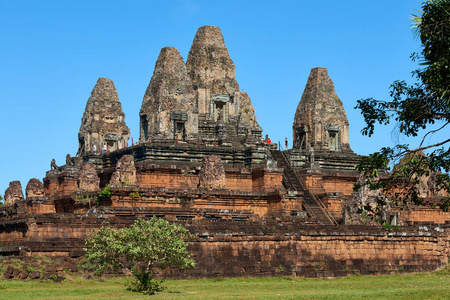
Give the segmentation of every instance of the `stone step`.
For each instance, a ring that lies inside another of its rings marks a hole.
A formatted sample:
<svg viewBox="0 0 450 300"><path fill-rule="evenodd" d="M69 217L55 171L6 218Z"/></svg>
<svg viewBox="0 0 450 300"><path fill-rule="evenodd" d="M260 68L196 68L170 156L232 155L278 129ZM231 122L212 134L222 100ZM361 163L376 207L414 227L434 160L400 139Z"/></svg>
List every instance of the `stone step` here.
<svg viewBox="0 0 450 300"><path fill-rule="evenodd" d="M320 205L315 198L311 195L309 191L305 191L302 184L301 185L300 179L294 171L287 160L283 154L280 150L270 150L272 158L277 161L278 166L284 169L283 174L283 184L286 189L290 190L299 191L303 191L303 200L307 207L307 211L316 217L319 222L323 224L327 224L331 225L333 223L325 211Z"/></svg>

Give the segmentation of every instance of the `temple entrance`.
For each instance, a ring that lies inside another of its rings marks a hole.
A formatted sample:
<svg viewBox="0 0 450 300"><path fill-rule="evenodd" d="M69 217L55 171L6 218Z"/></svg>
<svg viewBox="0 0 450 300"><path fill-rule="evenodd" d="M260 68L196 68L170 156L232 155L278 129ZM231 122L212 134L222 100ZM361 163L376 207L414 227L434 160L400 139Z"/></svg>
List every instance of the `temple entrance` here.
<svg viewBox="0 0 450 300"><path fill-rule="evenodd" d="M224 121L222 122L227 122L227 119L226 102L216 101L214 103L214 121L216 122L220 120Z"/></svg>
<svg viewBox="0 0 450 300"><path fill-rule="evenodd" d="M147 117L146 115L142 115L141 117L140 115L141 129L143 131L141 131L143 135L144 141L148 141L148 122Z"/></svg>
<svg viewBox="0 0 450 300"><path fill-rule="evenodd" d="M339 149L338 136L338 132L329 131L329 139L328 143L329 145L329 149L332 151L338 151Z"/></svg>
<svg viewBox="0 0 450 300"><path fill-rule="evenodd" d="M119 137L115 134L106 134L103 138L104 148L106 147L107 152L111 152L117 150L118 150L118 145Z"/></svg>
<svg viewBox="0 0 450 300"><path fill-rule="evenodd" d="M303 126L301 127L297 127L295 130L296 136L294 141L295 141L294 149L301 149L306 150L307 146L307 135L304 127Z"/></svg>
<svg viewBox="0 0 450 300"><path fill-rule="evenodd" d="M297 145L298 143L297 148L300 149L306 149L306 133L304 132L299 132L297 138Z"/></svg>
<svg viewBox="0 0 450 300"><path fill-rule="evenodd" d="M340 151L340 126L336 125L330 125L328 128L328 146L329 150L334 151Z"/></svg>
<svg viewBox="0 0 450 300"><path fill-rule="evenodd" d="M185 123L183 122L175 121L174 139L175 139L178 141L185 141L186 139L185 127Z"/></svg>
<svg viewBox="0 0 450 300"><path fill-rule="evenodd" d="M107 146L108 152L111 152L117 150L116 143L112 141L107 141Z"/></svg>

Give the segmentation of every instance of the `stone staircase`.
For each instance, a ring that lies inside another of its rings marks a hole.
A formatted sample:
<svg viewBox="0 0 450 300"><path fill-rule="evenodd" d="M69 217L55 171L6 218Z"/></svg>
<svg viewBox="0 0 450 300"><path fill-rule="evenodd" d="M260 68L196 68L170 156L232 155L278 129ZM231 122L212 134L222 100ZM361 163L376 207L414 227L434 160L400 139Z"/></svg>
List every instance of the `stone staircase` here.
<svg viewBox="0 0 450 300"><path fill-rule="evenodd" d="M299 177L292 168L284 154L279 150L270 150L272 158L278 163L278 167L284 168L283 175L283 184L287 190L292 191L301 191L304 193L303 200L303 205L308 214L312 217L316 218L320 224L329 225L337 225L336 221L317 196L311 193L309 190L305 189L300 178Z"/></svg>
<svg viewBox="0 0 450 300"><path fill-rule="evenodd" d="M236 129L234 125L229 123L226 123L225 126L225 132L229 140L234 144L238 144L239 142L238 137L236 131Z"/></svg>

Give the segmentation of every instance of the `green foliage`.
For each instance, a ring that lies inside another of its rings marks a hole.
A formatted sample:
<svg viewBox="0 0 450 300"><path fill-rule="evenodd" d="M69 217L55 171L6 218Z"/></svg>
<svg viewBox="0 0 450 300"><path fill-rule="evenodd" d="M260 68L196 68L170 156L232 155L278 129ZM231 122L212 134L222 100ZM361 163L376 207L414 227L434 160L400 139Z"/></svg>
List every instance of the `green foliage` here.
<svg viewBox="0 0 450 300"><path fill-rule="evenodd" d="M426 66L422 69L415 72L421 78L427 89L432 91L440 101L441 106L448 112L450 107L449 88L450 90L450 71L448 67L450 64L450 24L449 20L450 16L450 0L430 0L423 3L422 12L421 16L416 15L412 16L413 24L413 28L417 36L421 41L423 48L420 54L413 54L413 58L421 60L421 65Z"/></svg>
<svg viewBox="0 0 450 300"><path fill-rule="evenodd" d="M163 269L170 266L175 266L181 268L190 268L195 265L195 261L191 258L191 254L187 250L187 243L183 240L192 236L182 225L168 223L168 220L153 218L149 220L137 219L133 225L128 228L115 229L108 225L104 225L97 232L92 232L86 239L86 258L88 262L96 266L96 275L100 275L106 271L116 271L122 268L129 270L134 276L135 280L129 285L129 289L147 294L152 294L163 289L160 281L155 281L153 272L156 268Z"/></svg>
<svg viewBox="0 0 450 300"><path fill-rule="evenodd" d="M80 204L88 204L90 205L93 199L97 200L91 195L83 195L79 193L74 193L73 196L74 194L75 203Z"/></svg>
<svg viewBox="0 0 450 300"><path fill-rule="evenodd" d="M57 279L58 275L54 274L52 274L49 279L53 280L54 281Z"/></svg>
<svg viewBox="0 0 450 300"><path fill-rule="evenodd" d="M110 198L111 196L111 189L109 185L105 185L107 186L102 190L100 190L97 196L97 199L101 201L102 200L106 200Z"/></svg>
<svg viewBox="0 0 450 300"><path fill-rule="evenodd" d="M177 280L170 280L166 281L167 290L153 297L160 299L202 299L409 299L447 299L450 292L450 275L449 270L429 273L401 274L378 276L350 276L334 278L308 278L284 276L274 277L248 277ZM50 281L26 281L6 280L0 282L1 298L10 300L21 299L48 299L50 296L55 299L152 299L145 295L139 295L119 287L128 279L119 277L107 278L101 281L95 280L87 280L77 277L58 284Z"/></svg>
<svg viewBox="0 0 450 300"><path fill-rule="evenodd" d="M381 190L384 195L377 198L377 210L388 202L405 205L409 203L420 204L419 187L420 178L426 176L434 176L436 191L444 190L447 196L450 192L450 150L449 145L450 139L445 139L433 144L426 144L427 137L439 131L443 132L450 121L450 0L430 0L423 3L421 16L412 15L413 29L423 46L421 53L412 53L412 60L420 60L423 68L413 71L416 81L414 85L409 85L404 81L396 81L391 85L390 92L391 100L385 101L371 98L358 100L355 108L360 109L364 118L366 125L362 130L362 134L370 136L374 133L375 124L385 125L394 122L400 133L407 137L422 136L422 141L418 148L412 149L407 145L399 144L391 148L387 147L362 159L356 169L365 175L365 182L355 186L356 191L366 184L371 190ZM389 170L388 165L404 157L401 166L394 168L388 176L380 177L378 173L380 169ZM450 197L442 198L440 207L447 212L450 207ZM439 125L436 129L430 130L429 125ZM427 156L422 153L428 151Z"/></svg>
<svg viewBox="0 0 450 300"><path fill-rule="evenodd" d="M129 194L132 198L136 200L137 199L141 197L142 196L137 189L133 189L133 190L134 191Z"/></svg>

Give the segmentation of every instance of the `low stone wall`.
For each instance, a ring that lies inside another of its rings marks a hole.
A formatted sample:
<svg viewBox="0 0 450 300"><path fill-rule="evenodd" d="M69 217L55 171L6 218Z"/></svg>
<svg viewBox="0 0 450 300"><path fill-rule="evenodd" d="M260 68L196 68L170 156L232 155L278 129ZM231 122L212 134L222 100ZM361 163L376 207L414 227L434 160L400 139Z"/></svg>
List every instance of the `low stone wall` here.
<svg viewBox="0 0 450 300"><path fill-rule="evenodd" d="M445 212L438 208L416 207L413 209L398 207L391 210L395 212L399 212L400 216L400 220L404 223L415 224L429 223L440 224L450 224L450 212Z"/></svg>
<svg viewBox="0 0 450 300"><path fill-rule="evenodd" d="M219 234L207 236L206 240L202 241L190 242L191 247L194 251L197 264L196 268L182 273L172 272L168 275L177 278L186 277L272 276L279 275L290 275L310 277L345 276L349 274L367 274L376 275L389 273L433 270L440 266L448 263L449 255L449 244L448 233L443 234L432 229L412 230L407 229L389 233L381 229L368 230L363 228L347 226L338 228L323 227L319 229L302 229L297 232L280 235L275 233L264 235L225 235Z"/></svg>
<svg viewBox="0 0 450 300"><path fill-rule="evenodd" d="M383 274L388 273L432 270L447 263L449 259L449 228L406 227L389 232L382 228L357 226L310 226L291 223L278 223L267 220L262 222L204 221L191 221L181 222L198 237L188 242L197 264L194 269L182 271L169 269L159 275L169 278L190 278L213 277L292 275L309 277L342 276L349 274ZM106 215L93 214L89 215L57 214L50 214L37 217L3 221L0 225L0 252L7 255L14 253L24 255L42 254L50 256L69 256L76 257L82 254L85 234L92 229L99 228L105 219L110 219L112 226L121 227L131 224L136 216L127 216L110 218Z"/></svg>

